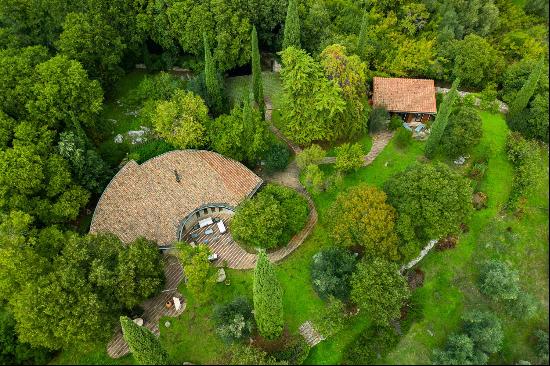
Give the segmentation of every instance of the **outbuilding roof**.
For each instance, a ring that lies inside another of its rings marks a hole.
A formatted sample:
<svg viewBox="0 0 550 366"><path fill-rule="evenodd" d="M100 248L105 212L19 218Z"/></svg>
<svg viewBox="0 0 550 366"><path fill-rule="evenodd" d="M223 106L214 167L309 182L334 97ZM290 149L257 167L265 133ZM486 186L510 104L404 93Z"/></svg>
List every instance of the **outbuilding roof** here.
<svg viewBox="0 0 550 366"><path fill-rule="evenodd" d="M429 79L388 78L378 77L373 77L373 106L378 107L385 107L388 111L393 112L424 113L428 113L433 114L437 113L434 81Z"/></svg>
<svg viewBox="0 0 550 366"><path fill-rule="evenodd" d="M161 246L177 241L179 223L196 209L209 204L224 204L235 207L245 198L254 194L263 181L251 171L240 163L214 152L199 150L176 150L164 154L139 164L131 160L116 174L103 193L95 210L90 229L90 233L110 232L116 235L124 242L129 242L140 236L156 241Z"/></svg>

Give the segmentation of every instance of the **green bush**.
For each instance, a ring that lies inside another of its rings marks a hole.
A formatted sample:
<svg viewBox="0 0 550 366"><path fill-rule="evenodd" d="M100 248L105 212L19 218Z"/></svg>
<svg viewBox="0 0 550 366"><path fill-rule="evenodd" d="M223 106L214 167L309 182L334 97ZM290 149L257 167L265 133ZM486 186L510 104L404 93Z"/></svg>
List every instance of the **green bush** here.
<svg viewBox="0 0 550 366"><path fill-rule="evenodd" d="M517 272L509 267L506 263L496 260L490 260L483 263L483 264L480 270L479 285L481 292L495 300L515 300L519 293L519 277Z"/></svg>
<svg viewBox="0 0 550 366"><path fill-rule="evenodd" d="M232 342L248 338L251 334L254 327L254 320L252 312L252 305L248 299L244 297L237 297L232 301L223 305L219 305L214 308L213 319L216 326L216 332L225 342Z"/></svg>
<svg viewBox="0 0 550 366"><path fill-rule="evenodd" d="M162 154L176 149L173 145L161 139L156 139L140 145L135 148L129 155L130 158L134 160L139 164L141 164L146 161Z"/></svg>
<svg viewBox="0 0 550 366"><path fill-rule="evenodd" d="M147 75L144 77L137 87L130 92L128 100L131 105L141 105L145 101L149 99L152 100L169 100L177 89L185 88L185 82L179 78L163 71L153 76Z"/></svg>
<svg viewBox="0 0 550 366"><path fill-rule="evenodd" d="M547 363L548 363L549 359L549 337L548 332L547 332L543 330L537 330L535 333L536 340L537 342L535 348L537 355L541 360L542 362Z"/></svg>
<svg viewBox="0 0 550 366"><path fill-rule="evenodd" d="M319 296L325 300L332 296L345 301L349 296L351 289L350 279L356 264L356 259L347 249L336 247L330 247L315 254L312 259L311 270L311 276L313 287Z"/></svg>
<svg viewBox="0 0 550 366"><path fill-rule="evenodd" d="M264 251L260 251L257 259L256 266L254 270L253 288L254 315L257 325L259 334L263 337L270 340L278 338L282 334L284 323L282 296L282 289L274 268L267 255Z"/></svg>
<svg viewBox="0 0 550 366"><path fill-rule="evenodd" d="M315 193L321 192L324 187L324 174L320 169L318 165L310 164L305 169L303 178L304 180L304 185Z"/></svg>
<svg viewBox="0 0 550 366"><path fill-rule="evenodd" d="M401 127L403 127L403 122L402 118L398 115L393 115L390 120L390 122L388 126L388 129L393 130L395 130Z"/></svg>
<svg viewBox="0 0 550 366"><path fill-rule="evenodd" d="M269 147L265 155L263 160L265 165L265 169L269 172L284 170L287 166L289 162L290 157L290 153L287 147L284 143L280 142L273 142Z"/></svg>
<svg viewBox="0 0 550 366"><path fill-rule="evenodd" d="M307 148L306 148L296 155L296 162L299 168L303 169L313 164L316 165L320 164L323 158L325 157L326 153L319 145L313 144Z"/></svg>
<svg viewBox="0 0 550 366"><path fill-rule="evenodd" d="M488 359L487 355L483 352L475 348L473 340L464 334L451 334L448 338L443 350L437 349L433 351L432 363L435 365L485 365Z"/></svg>
<svg viewBox="0 0 550 366"><path fill-rule="evenodd" d="M271 354L277 361L282 362L287 362L291 365L301 365L305 361L309 354L311 348L302 336L298 335L290 338L290 340L287 340L282 350L275 351Z"/></svg>
<svg viewBox="0 0 550 366"><path fill-rule="evenodd" d="M538 309L538 302L536 298L528 293L520 292L517 297L517 298L513 300L509 300L505 302L505 308L508 314L515 318L519 320L528 320L532 318L536 313Z"/></svg>
<svg viewBox="0 0 550 366"><path fill-rule="evenodd" d="M370 133L375 133L387 128L390 118L388 111L384 108L373 108L369 116L368 124L368 128Z"/></svg>
<svg viewBox="0 0 550 366"><path fill-rule="evenodd" d="M474 343L475 348L480 350L488 354L495 353L501 350L504 335L500 321L493 312L487 311L474 310L466 313L462 316L463 323L463 328L466 334L471 338Z"/></svg>
<svg viewBox="0 0 550 366"><path fill-rule="evenodd" d="M377 364L387 355L392 348L396 346L399 340L399 336L396 332L393 326L370 326L364 331L352 342L348 345L344 353L344 364L360 365Z"/></svg>
<svg viewBox="0 0 550 366"><path fill-rule="evenodd" d="M343 173L345 173L353 170L355 171L359 169L363 165L364 161L364 155L361 144L357 143L353 144L345 143L335 149L336 153L336 161L334 165L335 169Z"/></svg>
<svg viewBox="0 0 550 366"><path fill-rule="evenodd" d="M322 335L326 338L330 337L342 330L345 326L346 317L345 312L344 303L340 300L332 296L328 298L328 302L322 311L318 312L313 320L314 328Z"/></svg>
<svg viewBox="0 0 550 366"><path fill-rule="evenodd" d="M462 107L454 110L449 117L449 120L441 139L442 149L447 156L454 159L467 154L480 142L483 133L482 128L482 123L481 118L476 110L472 108Z"/></svg>
<svg viewBox="0 0 550 366"><path fill-rule="evenodd" d="M413 139L412 138L412 132L407 130L402 126L398 128L394 138L395 143L398 148L404 149L411 145Z"/></svg>
<svg viewBox="0 0 550 366"><path fill-rule="evenodd" d="M168 356L166 352L162 347L158 338L147 328L136 324L129 318L121 316L120 321L123 333L124 340L128 343L129 349L137 363L141 365L164 365L168 364Z"/></svg>

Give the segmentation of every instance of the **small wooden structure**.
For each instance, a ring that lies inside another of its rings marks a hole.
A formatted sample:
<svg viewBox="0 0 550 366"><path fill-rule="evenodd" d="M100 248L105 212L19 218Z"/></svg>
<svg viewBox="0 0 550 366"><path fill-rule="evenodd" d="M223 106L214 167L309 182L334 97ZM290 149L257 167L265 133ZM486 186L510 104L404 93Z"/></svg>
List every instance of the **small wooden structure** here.
<svg viewBox="0 0 550 366"><path fill-rule="evenodd" d="M399 115L410 127L417 127L419 124L429 122L437 112L435 92L435 85L433 80L425 79L391 78L373 77L373 96L372 101L374 107L385 107L390 113Z"/></svg>

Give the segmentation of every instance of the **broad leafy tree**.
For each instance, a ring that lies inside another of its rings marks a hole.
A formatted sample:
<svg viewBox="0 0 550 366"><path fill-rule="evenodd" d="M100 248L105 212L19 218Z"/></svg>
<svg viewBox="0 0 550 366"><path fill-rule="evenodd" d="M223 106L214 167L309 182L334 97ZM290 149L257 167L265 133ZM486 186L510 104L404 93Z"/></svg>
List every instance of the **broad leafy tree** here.
<svg viewBox="0 0 550 366"><path fill-rule="evenodd" d="M451 158L456 158L468 154L480 141L483 135L482 122L478 112L474 108L468 107L456 108L449 116L448 122L441 140L442 151Z"/></svg>
<svg viewBox="0 0 550 366"><path fill-rule="evenodd" d="M373 322L380 325L387 325L392 320L400 317L400 313L401 308L410 295L410 291L404 277L399 273L397 264L378 258L371 260L364 260L359 263L355 272L353 273L351 283L352 284L351 297L352 301L359 306L360 309L370 315Z"/></svg>
<svg viewBox="0 0 550 366"><path fill-rule="evenodd" d="M168 354L162 347L158 338L150 330L145 327L135 324L132 320L125 316L121 316L120 319L124 339L127 343L132 354L137 363L141 365L164 365L168 364Z"/></svg>
<svg viewBox="0 0 550 366"><path fill-rule="evenodd" d="M216 283L217 272L212 266L208 258L210 251L207 245L202 244L195 248L192 248L184 243L183 243L181 247L180 257L185 275L187 288L192 295L196 305L202 305L211 300L213 290Z"/></svg>
<svg viewBox="0 0 550 366"><path fill-rule="evenodd" d="M352 171L357 171L363 165L364 161L364 156L361 144L357 143L353 144L345 143L335 149L336 153L336 161L334 166L339 172L346 173Z"/></svg>
<svg viewBox="0 0 550 366"><path fill-rule="evenodd" d="M480 269L479 286L482 293L496 300L512 300L516 299L519 293L519 277L518 272L505 263L497 260L491 260L485 262Z"/></svg>
<svg viewBox="0 0 550 366"><path fill-rule="evenodd" d="M314 289L321 298L326 300L332 296L342 300L348 300L351 289L351 277L356 265L356 257L346 249L337 247L330 247L315 254L312 259L311 268L311 277Z"/></svg>
<svg viewBox="0 0 550 366"><path fill-rule="evenodd" d="M254 272L253 289L254 315L260 335L268 339L276 339L282 334L284 322L283 313L282 290L274 268L264 250L259 252L256 265Z"/></svg>
<svg viewBox="0 0 550 366"><path fill-rule="evenodd" d="M397 215L395 209L386 202L386 194L377 188L364 184L351 188L347 192L339 194L330 209L329 215L332 219L329 232L332 238L336 243L346 246L363 246L367 258L381 257L390 260L397 260L401 256L398 252L398 238L395 232L395 223Z"/></svg>
<svg viewBox="0 0 550 366"><path fill-rule="evenodd" d="M501 350L504 336L500 321L494 313L487 311L474 310L466 313L462 316L464 330L469 337L473 340L475 347L488 354L495 353Z"/></svg>

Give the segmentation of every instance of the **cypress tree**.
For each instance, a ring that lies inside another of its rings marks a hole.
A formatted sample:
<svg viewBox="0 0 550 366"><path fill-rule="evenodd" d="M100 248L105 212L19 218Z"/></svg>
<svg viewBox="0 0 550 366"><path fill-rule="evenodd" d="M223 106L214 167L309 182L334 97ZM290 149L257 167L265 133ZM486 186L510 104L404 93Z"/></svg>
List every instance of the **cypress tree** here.
<svg viewBox="0 0 550 366"><path fill-rule="evenodd" d="M458 96L457 89L460 82L458 77L453 83L450 91L448 92L440 106L438 113L432 126L430 135L426 143L425 152L426 157L432 158L437 150L439 144L447 125L449 116L453 108L455 102Z"/></svg>
<svg viewBox="0 0 550 366"><path fill-rule="evenodd" d="M357 53L363 61L365 58L365 50L367 43L367 39L368 17L368 13L364 12L363 16L360 30L358 38L357 51Z"/></svg>
<svg viewBox="0 0 550 366"><path fill-rule="evenodd" d="M214 109L217 113L221 112L221 89L218 78L216 70L206 35L207 34L203 34L204 43L205 65L204 74L205 72L205 79L206 89L210 104Z"/></svg>
<svg viewBox="0 0 550 366"><path fill-rule="evenodd" d="M269 260L265 251L260 251L254 272L253 291L254 314L259 333L267 339L274 339L280 336L283 330L283 314L282 291L273 266Z"/></svg>
<svg viewBox="0 0 550 366"><path fill-rule="evenodd" d="M123 333L123 336L128 345L130 350L134 357L137 364L144 365L163 365L168 364L168 356L166 352L162 347L157 337L148 329L143 326L139 326L127 317L121 315L120 320Z"/></svg>
<svg viewBox="0 0 550 366"><path fill-rule="evenodd" d="M262 118L265 118L265 108L263 92L262 78L260 60L260 56L258 43L257 32L254 25L252 29L251 40L251 52L252 74L252 78L254 99L258 105Z"/></svg>
<svg viewBox="0 0 550 366"><path fill-rule="evenodd" d="M508 119L511 120L524 110L527 106L530 100L533 95L536 88L541 75L543 71L544 64L544 60L541 56L541 58L534 68L530 74L528 78L520 90L511 104L508 115Z"/></svg>
<svg viewBox="0 0 550 366"><path fill-rule="evenodd" d="M284 35L282 47L283 50L288 47L293 46L297 48L301 48L300 37L300 22L298 14L298 10L296 0L289 0L284 28Z"/></svg>

